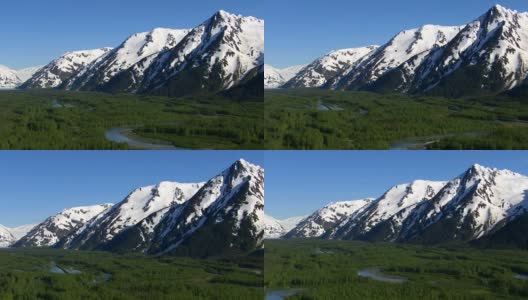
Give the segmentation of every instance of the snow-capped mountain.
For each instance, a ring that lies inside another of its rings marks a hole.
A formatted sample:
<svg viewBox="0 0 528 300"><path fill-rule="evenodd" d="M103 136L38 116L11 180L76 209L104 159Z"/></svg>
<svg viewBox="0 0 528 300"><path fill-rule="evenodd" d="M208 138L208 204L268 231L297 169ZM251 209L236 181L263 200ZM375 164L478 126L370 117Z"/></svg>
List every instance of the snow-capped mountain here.
<svg viewBox="0 0 528 300"><path fill-rule="evenodd" d="M216 92L225 90L238 86L243 79L248 80L246 75L264 63L264 21L253 17L245 17L228 13L224 11L219 11L206 21L190 31L177 46L170 50L162 52L151 64L145 73L144 80L141 84L140 92L151 92L164 95L176 96L200 92Z"/></svg>
<svg viewBox="0 0 528 300"><path fill-rule="evenodd" d="M349 63L344 62L330 72L325 72L320 58L311 64L317 67L313 70L308 66L283 87L314 87L321 86L325 88L347 90L364 90L380 92L402 92L414 94L429 94L453 97L468 95L498 93L526 84L528 76L528 12L519 12L496 5L481 16L464 26L448 26L428 25L400 32L387 43L356 62Z"/></svg>
<svg viewBox="0 0 528 300"><path fill-rule="evenodd" d="M0 89L12 89L16 88L31 77L32 75L38 71L42 67L31 67L18 70L13 70L5 66L0 65Z"/></svg>
<svg viewBox="0 0 528 300"><path fill-rule="evenodd" d="M67 209L47 219L33 228L24 236L16 241L23 228L10 230L0 226L0 246L29 247L45 247L50 246L67 249L119 251L129 252L136 251L153 254L172 254L200 256L247 253L263 246L264 232L264 169L241 159L219 174L206 182L196 183L165 182L136 189L120 202L114 205L108 204Z"/></svg>
<svg viewBox="0 0 528 300"><path fill-rule="evenodd" d="M84 225L98 215L111 208L112 204L102 204L104 205L85 206L66 209L59 213L46 219L45 221L37 225L13 245L16 247L34 247L53 246L62 238Z"/></svg>
<svg viewBox="0 0 528 300"><path fill-rule="evenodd" d="M294 228L303 220L308 216L291 217L281 220L276 219L271 216L265 214L263 218L264 222L264 237L267 239L275 239L283 237L287 233Z"/></svg>
<svg viewBox="0 0 528 300"><path fill-rule="evenodd" d="M381 223L386 223L391 225L391 234L397 234L402 222L404 222L416 206L423 201L427 201L434 197L439 190L447 183L441 182L417 180L410 183L397 185L392 187L379 198L373 201L360 212L350 217L341 224L329 231L328 236L333 238L352 239L363 239L368 235L374 236L378 230L371 232L374 229ZM392 236L384 236L384 239L390 240Z"/></svg>
<svg viewBox="0 0 528 300"><path fill-rule="evenodd" d="M397 239L401 241L417 241L425 243L435 243L453 240L471 241L484 236L497 229L497 225L503 226L507 223L528 212L528 202L526 198L526 190L528 190L528 177L506 170L491 169L478 165L474 165L461 175L450 181L429 201L417 206L410 216L403 224L404 228Z"/></svg>
<svg viewBox="0 0 528 300"><path fill-rule="evenodd" d="M283 236L286 238L307 238L323 236L326 232L342 222L347 218L356 214L370 204L374 199L359 199L361 200L345 201L331 203L313 213L313 214L304 219L286 234Z"/></svg>
<svg viewBox="0 0 528 300"><path fill-rule="evenodd" d="M488 168L475 164L462 174L447 182L418 180L409 183L393 186L377 199L368 199L361 203L351 206L356 201L331 204L317 211L302 221L282 238L307 237L318 237L330 239L350 239L374 241L405 242L435 244L458 240L488 246L496 242L501 245L525 245L528 239L518 239L525 233L518 231L528 228L528 198L525 193L528 189L528 177L511 171Z"/></svg>
<svg viewBox="0 0 528 300"><path fill-rule="evenodd" d="M292 78L303 69L307 65L298 65L292 66L285 68L279 69L267 64L263 67L265 68L264 75L264 87L269 89L272 88L279 88Z"/></svg>
<svg viewBox="0 0 528 300"><path fill-rule="evenodd" d="M83 228L74 232L61 242L60 246L64 248L87 250L100 249L122 231L137 224L154 213L166 210L172 206L176 206L184 203L196 193L204 183L190 183L162 182L157 185L142 187L135 190L131 193L122 201L114 206L102 215L90 222Z"/></svg>
<svg viewBox="0 0 528 300"><path fill-rule="evenodd" d="M171 208L156 227L154 237L147 251L153 254L161 254L174 253L198 256L207 256L222 253L233 253L246 252L262 246L264 235L264 169L240 159L227 169L207 182L193 197L182 206L176 206Z"/></svg>
<svg viewBox="0 0 528 300"><path fill-rule="evenodd" d="M33 89L40 88L55 88L61 86L66 81L83 69L95 60L111 51L111 48L101 48L101 49L77 51L73 52L69 52L54 60L40 69L30 78L19 87L25 89L29 88Z"/></svg>
<svg viewBox="0 0 528 300"><path fill-rule="evenodd" d="M16 240L16 239L11 232L10 229L2 225L0 225L0 248L5 248L11 246Z"/></svg>
<svg viewBox="0 0 528 300"><path fill-rule="evenodd" d="M35 67L30 67L17 70L16 72L17 76L20 80L20 85L28 80L37 72L42 68L45 66L33 66Z"/></svg>
<svg viewBox="0 0 528 300"><path fill-rule="evenodd" d="M0 224L0 248L4 248L12 246L14 243L28 233L35 225L24 225L12 228L7 227Z"/></svg>
<svg viewBox="0 0 528 300"><path fill-rule="evenodd" d="M10 232L15 238L15 240L19 240L35 227L38 224L26 224L28 225L23 225L11 228L8 228Z"/></svg>
<svg viewBox="0 0 528 300"><path fill-rule="evenodd" d="M258 81L259 95L264 94L262 85L264 56L264 21L256 18L231 14L221 10L200 25L192 29L177 29L157 28L151 31L134 34L114 49L108 48L67 53L42 68L23 84L20 88L60 88L72 90L143 93L160 95L177 96L200 93L216 93L226 91L242 96L254 94L255 85L253 81Z"/></svg>
<svg viewBox="0 0 528 300"><path fill-rule="evenodd" d="M5 66L0 65L0 89L11 89L15 88L19 85L21 80L20 79L17 75L17 72Z"/></svg>
<svg viewBox="0 0 528 300"><path fill-rule="evenodd" d="M276 239L282 237L286 232L284 228L280 223L280 221L268 215L264 214L263 218L264 226L264 237L267 239Z"/></svg>
<svg viewBox="0 0 528 300"><path fill-rule="evenodd" d="M498 92L519 86L527 78L528 72L528 13L522 13L496 5L479 18L465 26L458 35L443 47L435 50L426 58L419 68L412 84L411 91L420 91L458 96L469 93ZM461 78L468 78L460 85Z"/></svg>
<svg viewBox="0 0 528 300"><path fill-rule="evenodd" d="M143 75L145 71L160 52L171 49L177 45L191 30L185 29L176 29L156 28L149 32L136 33L128 38L119 46L106 55L97 59L70 79L67 85L67 89L96 90L111 90L134 91L132 87L143 80ZM126 86L126 81L130 81L130 86Z"/></svg>
<svg viewBox="0 0 528 300"><path fill-rule="evenodd" d="M445 45L460 31L462 27L449 27L430 25L426 25L419 28L402 31L395 36L387 43L378 49L371 55L359 63L352 66L337 76L333 81L332 86L341 89L355 89L367 86L378 80L379 77L413 58L413 64L409 64L407 70L411 73L414 71L412 67L418 65L423 57L433 49L441 47Z"/></svg>
<svg viewBox="0 0 528 300"><path fill-rule="evenodd" d="M376 51L377 46L368 46L368 47L344 49L333 51L319 58L302 69L291 79L284 84L283 87L288 88L315 87L321 87L327 83L328 81L354 66Z"/></svg>

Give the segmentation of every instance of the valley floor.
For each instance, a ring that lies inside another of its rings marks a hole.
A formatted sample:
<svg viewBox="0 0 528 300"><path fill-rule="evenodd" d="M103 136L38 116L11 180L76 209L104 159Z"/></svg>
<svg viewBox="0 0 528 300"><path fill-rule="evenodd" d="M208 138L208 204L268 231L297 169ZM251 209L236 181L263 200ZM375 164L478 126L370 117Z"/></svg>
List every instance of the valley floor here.
<svg viewBox="0 0 528 300"><path fill-rule="evenodd" d="M138 254L120 255L98 252L70 251L51 249L2 249L0 253L0 299L170 299L249 299L262 300L264 296L262 285L262 268L263 260L262 255L236 258L219 258L203 260L179 257L150 257Z"/></svg>
<svg viewBox="0 0 528 300"><path fill-rule="evenodd" d="M73 92L54 90L36 90L12 91L0 91L0 149L54 149L58 150L121 149L259 149L263 148L264 127L263 122L263 103L259 101L240 101L217 97L175 98L83 92Z"/></svg>
<svg viewBox="0 0 528 300"><path fill-rule="evenodd" d="M292 291L288 300L299 299L407 299L526 299L528 292L528 255L525 251L479 250L462 245L438 247L428 247L409 245L377 244L354 241L346 241L305 239L303 240L266 240L264 284L271 300L274 291Z"/></svg>
<svg viewBox="0 0 528 300"><path fill-rule="evenodd" d="M411 149L455 149L459 150L480 149L528 149L528 102L522 99L503 96L488 96L460 99L392 94L383 95L365 92L349 92L314 89L265 90L266 148L271 149L388 149L396 150Z"/></svg>

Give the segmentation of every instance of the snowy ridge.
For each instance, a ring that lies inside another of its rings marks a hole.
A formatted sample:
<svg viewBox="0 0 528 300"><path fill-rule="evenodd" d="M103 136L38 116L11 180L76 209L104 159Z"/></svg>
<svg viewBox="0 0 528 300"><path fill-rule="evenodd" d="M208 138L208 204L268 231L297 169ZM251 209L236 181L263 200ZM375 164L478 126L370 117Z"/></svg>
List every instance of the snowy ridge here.
<svg viewBox="0 0 528 300"><path fill-rule="evenodd" d="M2 225L0 225L0 248L4 248L8 247L12 245L16 239L11 232L10 229Z"/></svg>
<svg viewBox="0 0 528 300"><path fill-rule="evenodd" d="M194 235L201 234L209 230L221 230L218 226L225 228L223 224L229 224L228 229L222 241L223 247L237 248L247 241L236 237L241 236L247 236L256 248L262 244L264 232L264 169L241 159L224 171L210 180L188 201L181 207L173 207L161 221L158 227L151 247L148 252L158 254L165 254L171 252L184 243L192 244ZM210 251L219 251L212 248Z"/></svg>
<svg viewBox="0 0 528 300"><path fill-rule="evenodd" d="M375 81L381 76L387 72L399 66L417 55L422 55L427 53L433 49L441 47L448 43L460 31L462 27L458 26L451 26L451 27L431 25L426 25L419 28L406 30L399 33L369 57L360 63L349 68L341 75L342 79L340 79L335 83L335 87L348 89L355 86L367 85ZM415 72L411 68L410 73Z"/></svg>
<svg viewBox="0 0 528 300"><path fill-rule="evenodd" d="M17 87L21 83L21 79L18 76L16 71L12 70L5 66L0 65L0 89L12 89Z"/></svg>
<svg viewBox="0 0 528 300"><path fill-rule="evenodd" d="M26 224L28 225L23 225L11 228L8 228L10 232L15 238L15 240L19 240L35 227L38 224Z"/></svg>
<svg viewBox="0 0 528 300"><path fill-rule="evenodd" d="M389 219L397 223L403 222L406 218L410 210L423 201L427 201L434 197L439 190L447 183L441 182L417 180L410 183L397 185L391 188L387 191L379 198L375 200L367 207L359 213L350 217L344 222L332 230L331 236L339 236L345 238L355 238L366 235L374 228L381 223Z"/></svg>
<svg viewBox="0 0 528 300"><path fill-rule="evenodd" d="M285 233L285 229L280 223L280 221L268 215L264 214L263 218L264 226L264 237L267 239L274 239L282 237Z"/></svg>
<svg viewBox="0 0 528 300"><path fill-rule="evenodd" d="M393 186L377 199L368 199L354 207L330 204L319 210L301 222L284 237L317 237L333 239L354 239L374 241L403 242L413 242L432 244L454 241L473 241L487 236L528 213L528 177L511 171L489 168L475 164L460 175L449 181L436 181L416 180L410 183Z"/></svg>
<svg viewBox="0 0 528 300"><path fill-rule="evenodd" d="M507 90L522 84L528 74L528 13L521 13L496 5L483 15L469 24L451 41L444 47L436 50L425 60L419 70L413 88L427 91L441 85L443 81L448 80L452 73L469 68L478 68L480 74L475 82L481 85L474 88L492 91Z"/></svg>
<svg viewBox="0 0 528 300"><path fill-rule="evenodd" d="M467 240L473 240L484 236L492 231L502 221L510 221L523 214L528 212L528 202L525 194L528 189L528 177L506 170L491 169L476 164L461 175L450 181L446 185L430 202L418 207L417 212L413 215L413 219L405 224L405 230L399 239L406 240L422 239L425 234L427 239L436 241L437 237L428 237L428 232L436 226L443 226L448 227L454 221L456 225L452 232L448 232L450 239Z"/></svg>
<svg viewBox="0 0 528 300"><path fill-rule="evenodd" d="M114 206L104 214L87 224L83 230L75 233L67 238L70 241L61 246L66 248L87 249L96 248L110 241L118 234L129 227L133 226L140 222L152 214L172 206L183 203L193 196L196 191L202 187L203 183L190 183L162 182L156 185L138 188L131 193L122 201Z"/></svg>
<svg viewBox="0 0 528 300"><path fill-rule="evenodd" d="M32 247L53 246L62 238L66 236L81 226L87 223L93 218L111 208L112 204L102 204L104 205L85 206L66 209L59 213L46 219L45 221L37 225L32 229L23 237L13 245L17 247Z"/></svg>
<svg viewBox="0 0 528 300"><path fill-rule="evenodd" d="M238 85L247 74L264 63L264 21L253 17L245 17L228 13L221 10L206 21L193 29L176 47L169 51L162 52L151 65L151 67L147 70L141 91L165 91L170 94L179 93L173 86L180 86L180 76L193 76L189 73L197 74L196 82L201 84L200 89L222 91Z"/></svg>
<svg viewBox="0 0 528 300"><path fill-rule="evenodd" d="M344 49L333 51L319 58L304 68L290 80L283 85L287 88L298 87L321 87L327 83L331 79L360 62L363 59L375 51L379 46L368 46L368 47Z"/></svg>
<svg viewBox="0 0 528 300"><path fill-rule="evenodd" d="M191 30L185 29L176 29L156 28L151 31L133 34L119 46L106 55L98 58L88 66L73 77L67 85L68 89L100 89L107 83L121 72L133 67L135 76L134 81L141 82L144 71L149 67L154 57L162 51L174 48Z"/></svg>
<svg viewBox="0 0 528 300"><path fill-rule="evenodd" d="M305 238L314 237L319 237L325 234L327 230L332 228L347 218L354 215L363 209L374 200L369 198L359 200L335 202L329 204L313 213L313 214L304 219L284 236L288 238L295 237L301 237Z"/></svg>
<svg viewBox="0 0 528 300"><path fill-rule="evenodd" d="M306 65L300 65L292 66L285 68L279 69L267 64L263 66L265 67L264 76L264 87L269 89L274 88L279 88L292 78L303 69Z"/></svg>
<svg viewBox="0 0 528 300"><path fill-rule="evenodd" d="M497 93L517 87L523 84L528 77L528 13L508 9L498 4L473 21L463 26L451 26L425 25L421 27L402 31L396 35L387 43L358 61L342 62L327 72L323 66L327 65L319 58L283 86L292 88L301 87L320 87L344 90L363 90L379 92L391 92L395 91L416 94L430 94L454 97L486 93ZM471 77L466 84L460 84L460 78Z"/></svg>
<svg viewBox="0 0 528 300"><path fill-rule="evenodd" d="M162 182L158 184L135 189L123 200L115 205L109 204L66 209L37 225L15 243L17 238L6 228L0 226L0 245L19 247L51 247L84 250L133 251L155 254L172 254L179 246L196 248L197 256L205 256L226 253L246 253L262 246L265 226L264 217L264 169L241 159L207 182L197 183ZM219 240L206 247L200 245L205 236L208 240L211 234ZM28 230L30 226L17 228L17 234L24 230ZM197 240L198 246L194 245Z"/></svg>
<svg viewBox="0 0 528 300"><path fill-rule="evenodd" d="M252 89L243 85L254 78L258 78L263 72L254 72L264 65L264 21L256 18L231 14L221 10L195 28L183 29L156 28L151 31L133 34L114 49L107 48L67 53L36 72L21 88L59 88L71 90L142 93L171 96L179 96L203 92L216 93L239 87Z"/></svg>
<svg viewBox="0 0 528 300"><path fill-rule="evenodd" d="M307 216L292 217L281 220L276 219L271 216L264 214L263 218L264 226L264 237L267 239L277 239L282 237L291 230L297 226L300 222L304 220Z"/></svg>
<svg viewBox="0 0 528 300"><path fill-rule="evenodd" d="M21 85L21 88L55 88L60 86L67 80L76 74L96 59L108 53L112 48L101 48L101 49L77 51L73 52L69 52L54 60L47 65L38 70L34 75Z"/></svg>
<svg viewBox="0 0 528 300"><path fill-rule="evenodd" d="M0 65L0 89L13 89L18 87L24 82L29 79L32 75L38 71L42 67L31 67L18 70L13 70L5 66Z"/></svg>

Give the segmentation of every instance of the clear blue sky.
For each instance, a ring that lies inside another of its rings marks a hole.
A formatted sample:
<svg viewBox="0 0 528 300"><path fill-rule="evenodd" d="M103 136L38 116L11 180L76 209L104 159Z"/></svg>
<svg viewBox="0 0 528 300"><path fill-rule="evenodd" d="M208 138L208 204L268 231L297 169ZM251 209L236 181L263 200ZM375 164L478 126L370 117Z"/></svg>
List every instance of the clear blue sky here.
<svg viewBox="0 0 528 300"><path fill-rule="evenodd" d="M0 224L13 227L24 224L41 222L48 216L70 207L118 202L124 199L128 193L138 187L155 184L161 181L196 182L206 181L228 167L238 159L243 158L253 163L263 166L263 152L258 151L61 151L1 151L0 157Z"/></svg>
<svg viewBox="0 0 528 300"><path fill-rule="evenodd" d="M512 170L528 176L528 151L366 151L268 151L264 154L266 163L265 208L266 213L277 218L307 215L331 202L381 196L390 186L410 182L415 179L438 180L450 180L464 172L467 168L476 163L486 166Z"/></svg>
<svg viewBox="0 0 528 300"><path fill-rule="evenodd" d="M262 17L263 5L266 1L248 0L194 0L190 1L172 0L102 0L79 1L64 0L17 0L13 1L2 1L2 6L0 10L0 38L2 42L0 54L0 64L17 69L24 67L44 64L68 51L118 46L127 37L133 33L147 31L156 27L181 28L191 28L201 23L221 9L234 13Z"/></svg>
<svg viewBox="0 0 528 300"><path fill-rule="evenodd" d="M279 67L308 63L320 56L332 50L378 44L388 42L390 38L401 30L415 28L425 24L450 25L460 25L465 24L475 19L487 11L492 5L498 4L521 11L528 11L528 1L524 0L444 0L440 1L422 0L360 0L356 1L342 0L308 1L304 0L267 0L263 15L266 22L266 63Z"/></svg>

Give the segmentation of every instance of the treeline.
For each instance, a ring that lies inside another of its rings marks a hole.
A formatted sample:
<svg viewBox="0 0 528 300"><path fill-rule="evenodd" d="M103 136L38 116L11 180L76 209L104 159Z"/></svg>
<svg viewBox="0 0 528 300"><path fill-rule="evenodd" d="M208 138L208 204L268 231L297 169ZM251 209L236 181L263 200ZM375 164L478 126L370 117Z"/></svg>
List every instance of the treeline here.
<svg viewBox="0 0 528 300"><path fill-rule="evenodd" d="M451 299L525 299L528 295L528 281L516 278L516 273L523 274L528 273L528 257L524 251L483 251L465 246L437 247L429 247L405 245L366 243L353 241L295 240L268 240L266 244L265 271L264 282L267 289L279 289L298 288L302 291L290 299ZM383 275L394 276L407 279L405 283L388 283L359 276L358 271L368 269Z"/></svg>
<svg viewBox="0 0 528 300"><path fill-rule="evenodd" d="M263 300L262 277L262 262L258 263L255 258L242 257L225 259L220 258L205 260L171 257L156 258L139 255L114 255L107 253L62 251L41 249L0 251L0 299L167 299L254 299ZM73 268L83 272L79 274L55 274L48 272L52 263L64 269ZM257 269L258 273L251 269L246 269L247 264Z"/></svg>
<svg viewBox="0 0 528 300"><path fill-rule="evenodd" d="M168 141L181 148L211 149L220 148L263 148L264 127L263 122L263 103L258 101L238 101L220 97L184 98L176 98L79 92L70 92L50 90L37 90L33 91L0 91L0 149L126 149L129 145L110 142L105 137L105 132L113 127L126 128L133 128L135 133L141 136Z"/></svg>
<svg viewBox="0 0 528 300"><path fill-rule="evenodd" d="M417 97L395 94L384 95L361 92L349 92L318 90L298 90L289 90L267 91L265 96L266 146L270 149L389 149L397 144L416 141L417 144L439 140L443 142L432 146L436 148L453 148L472 149L479 146L485 149L514 149L525 148L526 142L521 139L528 134L528 128L524 123L528 115L528 107L516 99L488 97L465 99L449 99L434 97ZM506 141L501 144L495 140L502 130L507 132Z"/></svg>

